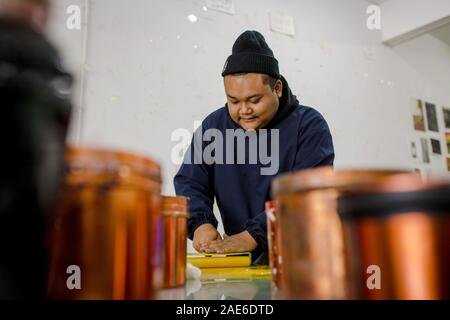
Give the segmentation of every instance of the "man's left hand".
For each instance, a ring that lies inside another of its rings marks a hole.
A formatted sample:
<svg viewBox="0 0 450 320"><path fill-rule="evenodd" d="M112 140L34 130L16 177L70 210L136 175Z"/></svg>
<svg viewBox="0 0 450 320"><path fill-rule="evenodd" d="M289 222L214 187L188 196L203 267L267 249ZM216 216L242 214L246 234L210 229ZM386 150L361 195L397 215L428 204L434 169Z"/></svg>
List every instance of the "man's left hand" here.
<svg viewBox="0 0 450 320"><path fill-rule="evenodd" d="M202 247L202 251L208 253L220 253L243 252L252 251L257 247L257 243L247 230L242 232L231 236L224 235L223 240L218 240L212 241L208 244Z"/></svg>

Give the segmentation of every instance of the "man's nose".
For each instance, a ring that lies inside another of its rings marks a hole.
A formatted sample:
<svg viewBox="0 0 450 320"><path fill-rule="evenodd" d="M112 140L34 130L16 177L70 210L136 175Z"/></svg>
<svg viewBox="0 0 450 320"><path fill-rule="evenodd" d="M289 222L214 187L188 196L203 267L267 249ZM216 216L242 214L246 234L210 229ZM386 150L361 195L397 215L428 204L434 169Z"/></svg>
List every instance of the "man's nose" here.
<svg viewBox="0 0 450 320"><path fill-rule="evenodd" d="M242 115L248 115L253 113L253 111L251 107L246 103L242 103L239 112Z"/></svg>

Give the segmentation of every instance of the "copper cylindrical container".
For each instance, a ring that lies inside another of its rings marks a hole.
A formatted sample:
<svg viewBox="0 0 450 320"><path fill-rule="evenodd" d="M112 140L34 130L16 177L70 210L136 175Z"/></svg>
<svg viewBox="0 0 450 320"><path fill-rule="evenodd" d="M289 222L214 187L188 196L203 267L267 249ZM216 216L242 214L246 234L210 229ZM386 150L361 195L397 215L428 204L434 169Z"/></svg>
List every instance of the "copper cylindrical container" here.
<svg viewBox="0 0 450 320"><path fill-rule="evenodd" d="M160 166L150 159L126 153L91 149L69 148L65 158L67 171L60 201L51 232L51 252L49 282L49 296L53 298L72 299L147 299L156 297L158 271L161 251L158 247L161 242L158 238L157 224L160 217ZM75 276L78 270L80 281L78 288Z"/></svg>
<svg viewBox="0 0 450 320"><path fill-rule="evenodd" d="M351 273L349 279L351 298L358 299L450 299L450 183L434 182L423 182L419 174L403 174L384 179L377 189L370 192L355 192L344 195L339 199L339 211L344 223L346 242L350 244L347 248L346 256Z"/></svg>
<svg viewBox="0 0 450 320"><path fill-rule="evenodd" d="M164 260L163 264L164 280L163 286L167 288L183 286L186 280L187 236L188 199L188 198L180 196L162 196L162 214L164 221L164 241L163 245L164 249Z"/></svg>
<svg viewBox="0 0 450 320"><path fill-rule="evenodd" d="M281 244L281 248L283 255L282 291L281 296L286 299L347 299L346 272L344 254L344 245L342 225L337 210L337 199L340 194L349 190L358 190L369 189L382 178L395 173L395 171L370 171L362 170L336 171L331 167L322 167L283 175L275 179L272 186L273 194L278 203Z"/></svg>
<svg viewBox="0 0 450 320"><path fill-rule="evenodd" d="M277 208L277 204L275 200L270 200L265 203L265 210L267 218L268 247L269 255L269 260L272 276L272 285L275 290L281 289L282 281L281 283L282 271L282 256L280 244L280 231L278 213Z"/></svg>

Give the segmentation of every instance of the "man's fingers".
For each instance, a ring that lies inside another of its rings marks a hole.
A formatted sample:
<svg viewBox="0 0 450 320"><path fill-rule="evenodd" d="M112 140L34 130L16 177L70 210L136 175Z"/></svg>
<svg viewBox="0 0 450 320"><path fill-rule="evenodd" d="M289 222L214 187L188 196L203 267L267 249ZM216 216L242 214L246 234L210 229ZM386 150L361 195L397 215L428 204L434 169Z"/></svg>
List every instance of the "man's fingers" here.
<svg viewBox="0 0 450 320"><path fill-rule="evenodd" d="M235 238L237 237L231 236L227 236L225 233L224 236L223 240L215 240L207 242L200 246L201 251L207 253L227 253L231 252L242 251L239 245L239 240Z"/></svg>
<svg viewBox="0 0 450 320"><path fill-rule="evenodd" d="M212 243L208 244L207 246L203 247L203 251L207 253L212 253L216 252L217 245L216 245Z"/></svg>
<svg viewBox="0 0 450 320"><path fill-rule="evenodd" d="M202 246L200 242L196 241L193 241L193 246L195 250L199 251L201 247Z"/></svg>
<svg viewBox="0 0 450 320"><path fill-rule="evenodd" d="M205 246L203 248L205 253L211 253L218 252L223 244L223 240L215 240L210 242Z"/></svg>

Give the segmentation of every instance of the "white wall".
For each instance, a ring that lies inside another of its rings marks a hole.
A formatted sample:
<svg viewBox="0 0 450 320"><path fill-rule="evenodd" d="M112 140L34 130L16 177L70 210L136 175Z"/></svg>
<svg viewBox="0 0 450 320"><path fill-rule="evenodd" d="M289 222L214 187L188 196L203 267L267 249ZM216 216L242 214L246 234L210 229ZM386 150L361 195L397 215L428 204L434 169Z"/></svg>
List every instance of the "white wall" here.
<svg viewBox="0 0 450 320"><path fill-rule="evenodd" d="M263 33L279 61L281 70L302 103L316 108L323 113L330 125L333 134L336 154L336 167L422 167L438 175L447 175L445 156L433 157L431 165L415 164L411 161L407 139L420 135L413 132L412 113L415 99L421 98L437 104L440 126L443 130L442 105L450 106L450 47L428 35L407 42L392 49L381 44L381 32L367 30L366 23L368 2L359 0L283 0L235 0L236 16L202 9L204 2L199 0L178 1L156 0L90 0L83 97L78 90L76 103L83 111L81 119L74 117L70 140L74 143L120 148L151 155L163 165L164 193L173 193L172 179L179 166L170 163L170 150L176 144L169 139L175 128L192 129L194 120L200 120L226 102L220 71L236 37L246 29L256 29ZM85 4L80 0L58 0L49 33L62 50L71 69L81 76L83 31L69 31L61 25L65 17L65 5L74 3ZM295 20L296 36L292 37L270 32L267 15L271 10L292 15ZM198 16L198 22L192 23L186 18L190 13ZM442 130L436 137L440 139L445 154L444 134Z"/></svg>

